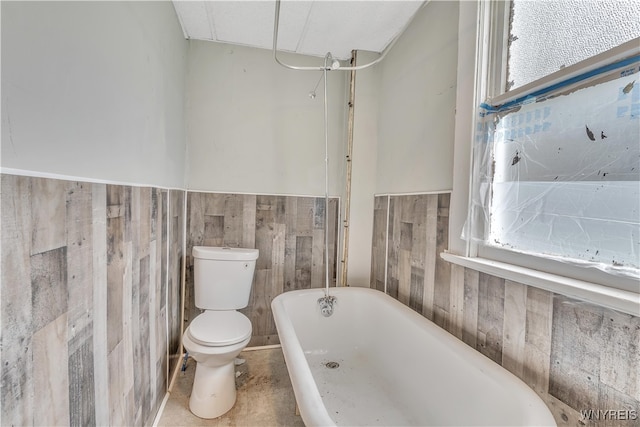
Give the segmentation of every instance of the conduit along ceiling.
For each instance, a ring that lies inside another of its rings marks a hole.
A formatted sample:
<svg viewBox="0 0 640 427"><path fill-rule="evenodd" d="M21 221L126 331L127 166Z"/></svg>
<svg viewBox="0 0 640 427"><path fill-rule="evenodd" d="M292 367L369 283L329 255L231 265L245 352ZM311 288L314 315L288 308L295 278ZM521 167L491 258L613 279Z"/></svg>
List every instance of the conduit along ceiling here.
<svg viewBox="0 0 640 427"><path fill-rule="evenodd" d="M364 50L380 53L403 31L418 10L426 2L415 0L283 0L281 4L277 50L322 57L329 51L335 59L350 59L351 50ZM224 1L219 0L207 1L173 0L174 5L186 38L272 49L275 7L275 0L250 1L246 0Z"/></svg>

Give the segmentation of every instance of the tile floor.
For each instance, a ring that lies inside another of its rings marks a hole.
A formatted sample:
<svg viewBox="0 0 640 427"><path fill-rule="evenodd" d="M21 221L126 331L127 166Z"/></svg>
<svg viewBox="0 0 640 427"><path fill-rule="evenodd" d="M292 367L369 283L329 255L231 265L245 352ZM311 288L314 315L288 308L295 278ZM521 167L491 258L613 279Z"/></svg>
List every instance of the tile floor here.
<svg viewBox="0 0 640 427"><path fill-rule="evenodd" d="M235 406L223 416L209 420L198 418L189 411L188 404L195 368L195 360L188 359L186 371L178 373L172 392L157 426L250 426L254 427L271 426L304 426L301 416L295 416L295 399L281 348L243 351L239 357L247 360L244 364L236 367L236 371L241 373L236 379L237 391L237 400Z"/></svg>

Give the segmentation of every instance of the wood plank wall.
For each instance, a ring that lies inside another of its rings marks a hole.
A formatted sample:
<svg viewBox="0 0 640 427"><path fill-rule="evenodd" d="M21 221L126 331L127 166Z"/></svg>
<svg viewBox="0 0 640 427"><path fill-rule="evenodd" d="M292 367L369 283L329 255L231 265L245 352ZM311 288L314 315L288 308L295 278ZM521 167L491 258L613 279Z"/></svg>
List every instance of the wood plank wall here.
<svg viewBox="0 0 640 427"><path fill-rule="evenodd" d="M640 426L640 318L455 265L445 266L438 254L445 249L448 208L448 194L413 196L379 196L375 199L371 287L384 290L384 269L380 266L387 262L387 292L518 376L541 396L551 410L559 426ZM603 411L616 410L628 418L636 413L635 419L604 418L587 420L580 411ZM389 258L385 260L382 248L388 243ZM437 199L438 213L435 227L433 210ZM389 210L389 226L381 219L387 216L386 205Z"/></svg>
<svg viewBox="0 0 640 427"><path fill-rule="evenodd" d="M373 239L372 237L372 257L370 281L370 287L385 292L386 275L387 237L387 221L388 215L389 197L385 196L379 196L374 198Z"/></svg>
<svg viewBox="0 0 640 427"><path fill-rule="evenodd" d="M167 239L172 240L176 235L167 226L166 218L168 191L155 188L97 184L1 174L2 219L1 224L2 252L1 276L2 356L2 423L8 425L150 425L166 392L167 380L167 333L166 278L168 266L166 256Z"/></svg>
<svg viewBox="0 0 640 427"><path fill-rule="evenodd" d="M169 313L169 335L168 339L169 367L169 371L168 380L170 381L173 375L176 366L177 359L181 358L182 308L182 267L184 262L183 245L185 236L184 227L185 216L184 213L184 205L186 201L186 191L182 190L171 190L169 193L169 210L168 208L170 239L169 237L168 272L168 301L167 305Z"/></svg>
<svg viewBox="0 0 640 427"><path fill-rule="evenodd" d="M324 216L325 198L286 196L227 194L215 193L188 192L187 201L187 266L184 329L200 311L193 300L193 259L191 255L193 245L256 248L260 251L257 263L249 306L241 311L251 319L253 330L250 346L266 345L279 343L270 305L274 297L288 290L325 287L324 246ZM330 286L335 286L338 214L338 199L332 198L329 202L329 268Z"/></svg>
<svg viewBox="0 0 640 427"><path fill-rule="evenodd" d="M448 239L448 224L449 194L432 194L397 196L379 196L375 198L372 269L372 287L383 291L386 283L386 292L443 327L448 319L444 312L448 309L450 265L435 254L445 250ZM384 267L386 263L387 274L385 281Z"/></svg>

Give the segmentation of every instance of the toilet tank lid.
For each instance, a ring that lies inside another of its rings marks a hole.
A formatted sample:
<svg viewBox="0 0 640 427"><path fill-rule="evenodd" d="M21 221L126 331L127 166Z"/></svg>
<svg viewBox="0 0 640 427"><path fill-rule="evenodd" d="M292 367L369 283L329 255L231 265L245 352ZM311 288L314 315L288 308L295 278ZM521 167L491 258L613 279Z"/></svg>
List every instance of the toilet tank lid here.
<svg viewBox="0 0 640 427"><path fill-rule="evenodd" d="M219 247L194 246L192 252L193 258L217 260L233 260L244 261L257 260L259 253L258 249L241 248Z"/></svg>

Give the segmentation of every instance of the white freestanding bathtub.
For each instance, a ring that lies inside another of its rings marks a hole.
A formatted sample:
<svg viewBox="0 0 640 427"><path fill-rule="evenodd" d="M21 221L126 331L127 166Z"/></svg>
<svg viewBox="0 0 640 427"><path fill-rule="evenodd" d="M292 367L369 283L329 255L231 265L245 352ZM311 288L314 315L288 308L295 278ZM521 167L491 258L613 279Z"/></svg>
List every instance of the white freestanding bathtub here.
<svg viewBox="0 0 640 427"><path fill-rule="evenodd" d="M273 299L272 308L285 359L302 419L307 426L334 425L363 426L489 425L530 426L556 425L553 416L542 400L520 379L414 311L380 291L353 287L331 289L329 293L338 299L331 317L322 317L317 300L325 294L323 288L286 292Z"/></svg>

